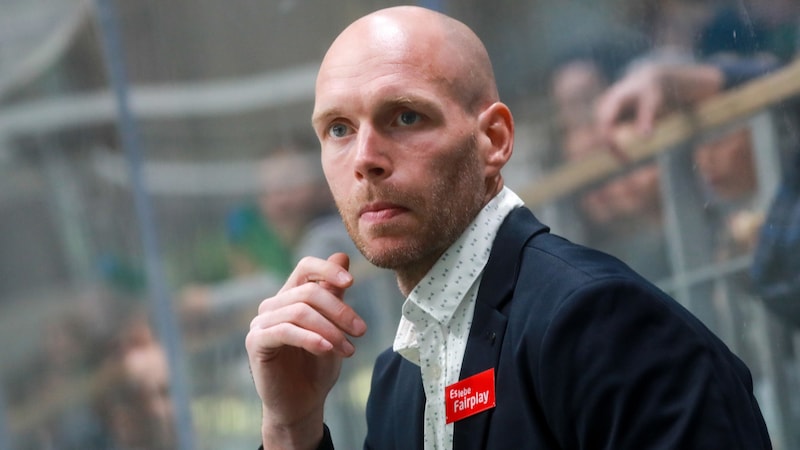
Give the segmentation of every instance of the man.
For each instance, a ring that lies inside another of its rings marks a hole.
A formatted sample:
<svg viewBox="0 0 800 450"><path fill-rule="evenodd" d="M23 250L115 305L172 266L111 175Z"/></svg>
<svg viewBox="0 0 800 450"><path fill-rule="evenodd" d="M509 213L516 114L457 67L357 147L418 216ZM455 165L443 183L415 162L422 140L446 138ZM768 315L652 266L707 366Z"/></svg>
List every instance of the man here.
<svg viewBox="0 0 800 450"><path fill-rule="evenodd" d="M612 257L572 244L549 233L504 185L501 170L511 156L514 130L511 112L499 99L488 55L480 40L465 25L440 14L416 7L397 7L379 11L354 22L337 37L324 58L318 75L312 123L320 140L323 170L346 226L360 251L375 265L393 269L406 300L393 351L388 349L376 362L367 410L368 432L364 448L384 449L587 448L627 449L676 448L770 449L766 428L754 398L748 370L703 325L673 301ZM325 259L303 258L276 296L263 300L246 340L253 377L263 406L262 437L265 449L331 448L330 437L323 423L324 399L336 380L342 359L355 351L347 336L362 336L367 326L341 298L353 282L346 255L339 253Z"/></svg>

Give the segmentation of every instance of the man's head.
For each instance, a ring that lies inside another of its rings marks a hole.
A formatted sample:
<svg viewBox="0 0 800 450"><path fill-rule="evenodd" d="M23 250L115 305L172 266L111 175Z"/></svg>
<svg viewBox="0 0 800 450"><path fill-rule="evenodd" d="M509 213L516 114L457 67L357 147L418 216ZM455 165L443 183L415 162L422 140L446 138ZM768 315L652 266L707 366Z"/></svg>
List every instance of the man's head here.
<svg viewBox="0 0 800 450"><path fill-rule="evenodd" d="M330 199L326 196L327 192L318 160L313 153L293 147L288 147L276 150L260 162L258 169L259 184L261 189L258 201L259 208L268 223L288 245L295 243L307 223L324 208L329 209Z"/></svg>
<svg viewBox="0 0 800 450"><path fill-rule="evenodd" d="M513 140L513 119L507 107L500 103L489 57L478 37L463 24L441 14L418 7L395 7L376 12L354 22L337 37L323 60L316 83L316 100L312 122L321 144L323 169L337 204L352 237L364 255L374 264L396 270L402 288L410 288L422 277L449 245L457 239L481 209L503 186L500 170L511 156Z"/></svg>
<svg viewBox="0 0 800 450"><path fill-rule="evenodd" d="M743 126L726 134L708 139L697 146L693 155L695 163L700 175L711 191L718 198L725 201L742 200L754 193L757 187L757 177L755 164L753 158L751 136L749 128Z"/></svg>
<svg viewBox="0 0 800 450"><path fill-rule="evenodd" d="M134 314L128 323L121 327L119 335L112 340L104 366L103 376L98 381L98 413L106 421L116 447L125 448L169 449L175 446L174 422L173 417L174 412L169 387L169 365L165 351L154 335L146 316Z"/></svg>

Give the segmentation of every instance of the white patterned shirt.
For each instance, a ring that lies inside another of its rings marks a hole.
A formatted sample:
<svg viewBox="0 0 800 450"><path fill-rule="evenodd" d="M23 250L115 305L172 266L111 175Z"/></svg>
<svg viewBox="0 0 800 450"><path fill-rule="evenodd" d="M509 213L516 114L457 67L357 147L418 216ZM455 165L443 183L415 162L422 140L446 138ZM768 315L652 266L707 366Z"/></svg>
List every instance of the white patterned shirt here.
<svg viewBox="0 0 800 450"><path fill-rule="evenodd" d="M455 243L451 245L409 295L403 304L402 315L395 339L393 349L411 362L420 366L426 399L424 415L424 449L429 450L451 450L453 445L453 424L446 424L445 413L445 387L458 381L474 310L478 290L484 267L488 260L494 239L500 226L510 211L524 203L510 188L504 188L481 211Z"/></svg>

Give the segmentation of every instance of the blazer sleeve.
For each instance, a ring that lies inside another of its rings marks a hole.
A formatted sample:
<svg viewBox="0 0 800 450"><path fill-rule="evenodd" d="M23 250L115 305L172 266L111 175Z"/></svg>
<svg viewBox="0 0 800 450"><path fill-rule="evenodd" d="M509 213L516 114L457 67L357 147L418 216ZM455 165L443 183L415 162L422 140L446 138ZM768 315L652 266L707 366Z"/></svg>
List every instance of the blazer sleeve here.
<svg viewBox="0 0 800 450"><path fill-rule="evenodd" d="M538 393L552 429L564 448L587 449L770 449L771 445L759 408L752 394L752 380L744 364L698 320L671 298L644 283L629 279L607 280L589 282L575 291L555 310L542 340L537 370L540 375Z"/></svg>

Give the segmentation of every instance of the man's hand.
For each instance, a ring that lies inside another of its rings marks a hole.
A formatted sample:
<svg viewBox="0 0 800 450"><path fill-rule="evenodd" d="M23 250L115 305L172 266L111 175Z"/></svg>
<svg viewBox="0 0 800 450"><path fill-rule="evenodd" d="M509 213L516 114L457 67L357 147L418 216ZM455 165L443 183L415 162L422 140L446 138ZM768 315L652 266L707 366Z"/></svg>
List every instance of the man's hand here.
<svg viewBox="0 0 800 450"><path fill-rule="evenodd" d="M246 346L256 389L262 401L263 409L262 436L265 449L276 448L315 448L323 434L323 409L326 396L337 380L343 357L350 357L355 351L347 336L362 336L366 330L366 325L353 309L342 301L345 290L352 285L353 279L349 272L349 257L342 253L337 253L325 260L308 257L300 261L278 294L263 301L246 337Z"/></svg>

